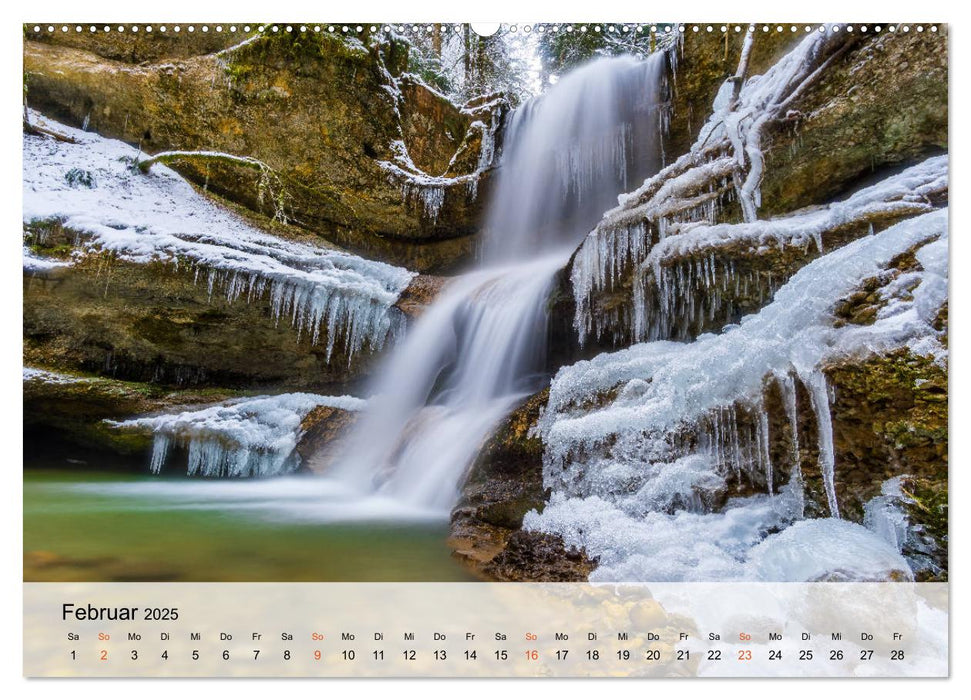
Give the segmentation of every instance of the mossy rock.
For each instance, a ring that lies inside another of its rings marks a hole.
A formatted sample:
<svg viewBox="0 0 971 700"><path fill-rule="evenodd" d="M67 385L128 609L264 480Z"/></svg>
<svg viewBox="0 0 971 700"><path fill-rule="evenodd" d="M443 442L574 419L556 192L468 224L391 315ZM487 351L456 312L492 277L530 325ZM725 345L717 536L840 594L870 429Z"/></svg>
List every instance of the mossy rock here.
<svg viewBox="0 0 971 700"><path fill-rule="evenodd" d="M328 360L325 343L314 344L305 332L302 336L285 321L274 318L269 298L228 300L217 290L210 296L205 281L197 281L188 264L177 267L160 261L144 265L116 259L109 254L89 254L49 276L24 275L24 354L26 363L135 381L152 382L174 387L208 386L244 388L295 389L343 388L367 371L369 359L366 349L349 362L339 342Z"/></svg>
<svg viewBox="0 0 971 700"><path fill-rule="evenodd" d="M542 483L542 464L543 446L540 437L533 432L542 408L548 400L549 393L547 389L531 397L504 420L488 439L470 469L465 481L456 511L474 507L476 518L492 525L514 529L520 527L525 513L534 508L541 508L547 495Z"/></svg>
<svg viewBox="0 0 971 700"><path fill-rule="evenodd" d="M907 478L902 481L901 490L904 496L903 504L909 523L909 529L912 535L905 544L905 554L916 570L916 578L920 581L935 581L946 582L948 578L948 528L949 498L947 481L916 478Z"/></svg>
<svg viewBox="0 0 971 700"><path fill-rule="evenodd" d="M406 179L381 165L395 160L395 142L405 142L419 166L443 171L465 138L472 116L415 81L405 79L399 93L384 64L383 43L365 43L324 33L266 35L225 54L207 54L136 65L103 56L98 37L77 37L68 44L25 40L24 57L28 105L57 119L132 143L149 154L169 150L215 150L258 159L274 170L287 194L284 212L295 225L356 252L421 270L448 270L467 258L473 249L467 238L478 230L483 199L463 181L446 186L438 217L428 217L419 198L405 196ZM172 166L217 194L268 215L279 214L279 202L261 199L256 173L234 164L185 160Z"/></svg>
<svg viewBox="0 0 971 700"><path fill-rule="evenodd" d="M932 155L948 151L948 67L947 28L942 26L938 33L885 33L860 39L791 107L796 112L787 124L780 125L768 141L760 216L765 217L831 200Z"/></svg>
<svg viewBox="0 0 971 700"><path fill-rule="evenodd" d="M863 523L865 505L880 494L886 480L905 476L904 483L913 483L918 502L928 506L907 506L911 527L929 536L933 555L914 558L905 550L918 578L928 578L928 572L947 572L946 517L948 474L948 433L947 370L929 358L901 349L881 355L838 361L822 369L833 394L830 405L835 453L834 485L841 518ZM819 466L817 418L807 391L798 381L796 385L798 439L800 448L799 471L804 484L806 517L827 517L831 515ZM772 460L778 473L792 468L792 433L780 396L772 384L766 394Z"/></svg>

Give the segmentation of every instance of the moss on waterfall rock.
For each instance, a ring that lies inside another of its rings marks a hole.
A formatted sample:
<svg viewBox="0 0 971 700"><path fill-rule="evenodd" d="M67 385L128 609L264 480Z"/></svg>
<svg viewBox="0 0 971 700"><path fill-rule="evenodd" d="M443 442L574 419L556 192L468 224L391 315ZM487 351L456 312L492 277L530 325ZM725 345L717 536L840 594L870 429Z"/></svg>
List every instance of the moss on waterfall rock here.
<svg viewBox="0 0 971 700"><path fill-rule="evenodd" d="M862 513L862 504L878 491L883 480L903 474L932 481L946 483L948 464L948 428L947 371L927 357L913 354L905 349L857 362L847 361L829 366L825 372L835 388L832 410L837 457L837 494L842 493L841 503L849 515Z"/></svg>

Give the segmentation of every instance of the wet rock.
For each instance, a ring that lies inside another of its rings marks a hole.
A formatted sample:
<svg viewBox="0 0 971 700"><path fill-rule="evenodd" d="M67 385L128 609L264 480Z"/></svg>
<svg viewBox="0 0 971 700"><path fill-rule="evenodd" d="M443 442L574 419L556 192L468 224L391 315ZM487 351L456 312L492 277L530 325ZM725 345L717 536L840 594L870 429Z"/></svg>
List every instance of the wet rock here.
<svg viewBox="0 0 971 700"><path fill-rule="evenodd" d="M314 472L325 473L341 453L345 438L358 419L359 413L326 406L318 406L305 416L300 427L302 435L297 445L296 450L301 459L301 467Z"/></svg>
<svg viewBox="0 0 971 700"><path fill-rule="evenodd" d="M548 389L530 398L504 421L488 440L470 470L457 505L452 511L449 543L456 557L483 578L495 580L560 581L585 580L594 566L581 551L566 548L560 537L520 531L524 514L533 509L543 509L548 493L542 482L542 442L534 430L542 408L548 399Z"/></svg>
<svg viewBox="0 0 971 700"><path fill-rule="evenodd" d="M519 530L513 533L506 542L504 549L482 567L482 573L493 580L506 581L548 581L557 582L586 581L596 565L596 561L591 561L583 552L574 548L566 548L560 536Z"/></svg>
<svg viewBox="0 0 971 700"><path fill-rule="evenodd" d="M417 275L401 294L395 306L410 318L417 318L437 298L448 281L447 277L428 275Z"/></svg>

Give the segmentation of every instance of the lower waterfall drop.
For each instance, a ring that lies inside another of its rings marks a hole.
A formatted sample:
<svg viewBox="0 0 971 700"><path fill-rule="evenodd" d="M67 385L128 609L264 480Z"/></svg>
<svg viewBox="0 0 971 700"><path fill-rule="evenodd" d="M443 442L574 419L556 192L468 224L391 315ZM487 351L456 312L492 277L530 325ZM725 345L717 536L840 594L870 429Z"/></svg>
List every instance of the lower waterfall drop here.
<svg viewBox="0 0 971 700"><path fill-rule="evenodd" d="M373 389L371 406L350 437L348 448L330 475L359 492L404 506L447 513L457 498L461 478L490 431L522 400L545 382L548 295L556 272L563 268L578 243L623 191L659 169L660 101L666 77L666 53L659 52L640 62L628 57L595 60L567 74L545 94L530 101L513 113L507 125L497 182L486 216L481 267L453 280L384 363Z"/></svg>

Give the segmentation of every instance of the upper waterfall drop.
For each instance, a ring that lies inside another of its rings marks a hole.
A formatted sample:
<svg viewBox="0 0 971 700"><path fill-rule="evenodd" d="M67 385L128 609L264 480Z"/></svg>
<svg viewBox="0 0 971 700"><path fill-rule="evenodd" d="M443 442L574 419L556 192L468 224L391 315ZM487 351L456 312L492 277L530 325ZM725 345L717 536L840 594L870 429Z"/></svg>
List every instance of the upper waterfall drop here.
<svg viewBox="0 0 971 700"><path fill-rule="evenodd" d="M605 211L617 205L617 196L661 168L661 139L664 123L661 107L666 98L666 52L658 52L641 61L628 56L596 59L563 76L549 91L533 99L511 114L505 133L498 180L485 220L484 263L535 257L538 252L575 244L594 227Z"/></svg>
<svg viewBox="0 0 971 700"><path fill-rule="evenodd" d="M660 53L640 62L628 57L595 60L571 72L542 96L530 101L511 116L495 189L486 218L481 267L453 280L386 360L373 387L374 400L351 436L345 455L335 468L334 476L354 489L410 507L447 512L455 502L462 477L486 437L517 403L542 385L546 355L547 301L553 279L581 239L635 178L642 179L660 167L660 101L664 88L666 57Z"/></svg>

